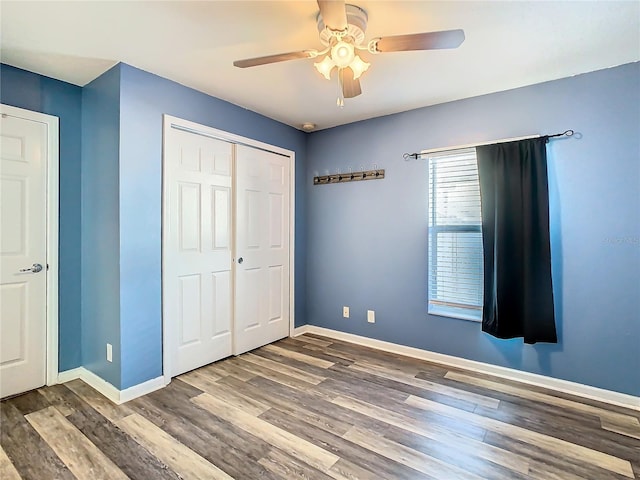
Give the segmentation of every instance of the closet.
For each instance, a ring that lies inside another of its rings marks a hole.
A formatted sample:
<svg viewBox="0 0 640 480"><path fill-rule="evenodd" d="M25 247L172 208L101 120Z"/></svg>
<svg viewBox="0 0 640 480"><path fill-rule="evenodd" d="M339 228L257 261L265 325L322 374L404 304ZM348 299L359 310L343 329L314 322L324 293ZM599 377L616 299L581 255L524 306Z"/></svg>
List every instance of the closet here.
<svg viewBox="0 0 640 480"><path fill-rule="evenodd" d="M240 354L289 335L292 317L292 245L293 217L292 192L293 152L165 115L163 169L163 322L164 380L228 356Z"/></svg>

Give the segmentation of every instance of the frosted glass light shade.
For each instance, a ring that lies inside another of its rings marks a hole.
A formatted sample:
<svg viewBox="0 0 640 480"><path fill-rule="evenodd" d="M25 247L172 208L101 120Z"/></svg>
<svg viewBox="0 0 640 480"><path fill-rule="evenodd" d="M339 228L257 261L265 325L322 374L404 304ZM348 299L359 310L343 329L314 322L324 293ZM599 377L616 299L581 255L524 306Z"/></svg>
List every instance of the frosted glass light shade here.
<svg viewBox="0 0 640 480"><path fill-rule="evenodd" d="M347 67L353 61L355 54L354 48L353 44L343 41L339 41L332 47L331 52L331 56L336 65L340 68Z"/></svg>
<svg viewBox="0 0 640 480"><path fill-rule="evenodd" d="M354 59L349 66L352 70L354 74L354 79L357 79L369 68L370 64L362 60L359 56L355 55Z"/></svg>
<svg viewBox="0 0 640 480"><path fill-rule="evenodd" d="M315 62L314 65L317 70L328 80L330 80L331 70L337 65L328 54L321 62Z"/></svg>

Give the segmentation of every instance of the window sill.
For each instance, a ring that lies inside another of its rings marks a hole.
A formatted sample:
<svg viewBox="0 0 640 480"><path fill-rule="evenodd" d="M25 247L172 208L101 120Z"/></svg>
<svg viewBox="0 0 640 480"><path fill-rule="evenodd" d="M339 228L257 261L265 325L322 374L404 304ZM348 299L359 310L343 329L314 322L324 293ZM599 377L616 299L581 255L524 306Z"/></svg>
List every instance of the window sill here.
<svg viewBox="0 0 640 480"><path fill-rule="evenodd" d="M469 321L476 322L478 323L482 321L482 311L471 312L467 309L452 307L449 306L445 307L441 306L429 305L427 312L428 314L433 315Z"/></svg>

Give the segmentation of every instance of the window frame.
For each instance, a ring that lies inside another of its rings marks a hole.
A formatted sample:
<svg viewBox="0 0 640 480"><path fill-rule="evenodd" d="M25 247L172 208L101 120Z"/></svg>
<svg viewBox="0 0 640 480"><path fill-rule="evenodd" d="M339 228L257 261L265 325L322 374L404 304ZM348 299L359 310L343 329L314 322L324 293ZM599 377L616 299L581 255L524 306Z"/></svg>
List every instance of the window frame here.
<svg viewBox="0 0 640 480"><path fill-rule="evenodd" d="M482 233L482 224L465 224L438 225L436 220L437 212L436 208L432 208L433 193L437 185L437 180L432 173L432 160L436 157L443 157L444 153L454 155L473 150L476 157L475 147L463 147L465 148L452 149L445 152L422 152L426 155L428 174L427 203L427 248L428 252L427 313L433 315L477 322L482 322L482 300L479 306L432 299L433 279L436 271L438 251L437 246L438 233ZM479 288L483 291L483 278L479 277Z"/></svg>

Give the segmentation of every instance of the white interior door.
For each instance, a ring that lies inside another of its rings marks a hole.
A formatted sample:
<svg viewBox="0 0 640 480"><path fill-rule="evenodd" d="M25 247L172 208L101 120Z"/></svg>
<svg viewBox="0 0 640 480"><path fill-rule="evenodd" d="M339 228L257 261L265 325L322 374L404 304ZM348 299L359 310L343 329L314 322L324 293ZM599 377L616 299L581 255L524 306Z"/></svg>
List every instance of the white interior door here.
<svg viewBox="0 0 640 480"><path fill-rule="evenodd" d="M44 386L46 378L46 222L47 149L48 141L46 124L3 114L0 120L0 398Z"/></svg>
<svg viewBox="0 0 640 480"><path fill-rule="evenodd" d="M290 226L290 174L289 157L246 146L238 145L236 151L236 277L234 340L234 354L239 354L288 336L290 320L290 254L289 250Z"/></svg>
<svg viewBox="0 0 640 480"><path fill-rule="evenodd" d="M232 164L233 144L171 128L167 132L164 172L165 191L163 287L164 303L164 321L170 327L164 331L170 336L165 343L171 350L171 377L229 356L232 352Z"/></svg>

